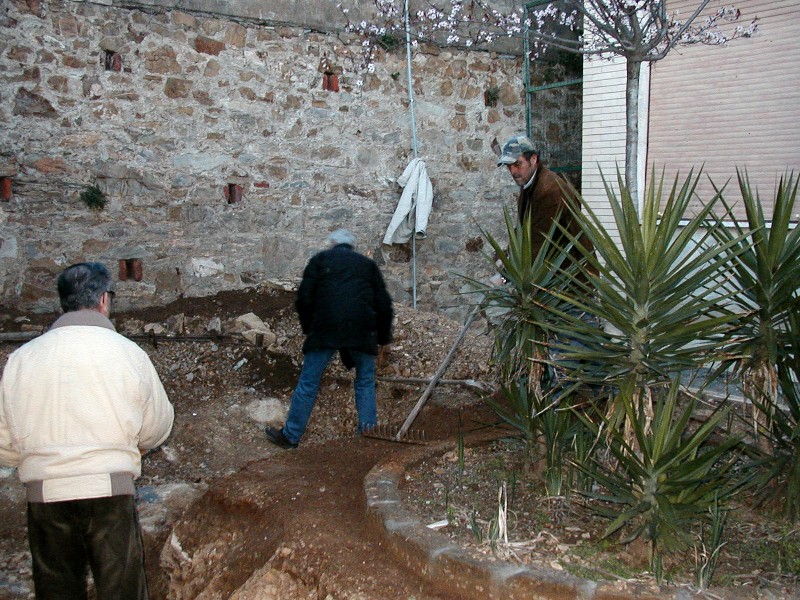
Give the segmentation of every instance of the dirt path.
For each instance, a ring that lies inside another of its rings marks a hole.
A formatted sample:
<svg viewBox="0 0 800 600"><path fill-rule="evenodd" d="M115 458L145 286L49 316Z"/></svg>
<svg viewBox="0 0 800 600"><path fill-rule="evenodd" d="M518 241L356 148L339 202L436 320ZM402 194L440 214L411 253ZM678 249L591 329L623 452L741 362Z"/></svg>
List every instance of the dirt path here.
<svg viewBox="0 0 800 600"><path fill-rule="evenodd" d="M373 466L388 458L406 458L420 451L417 446L353 437L276 453L266 459L250 463L242 471L215 484L173 530L181 550L171 553L175 564L169 598L209 597L246 599L265 598L331 598L399 600L456 599L458 594L435 588L416 574L406 570L384 545L379 532L373 530L367 521L363 479ZM458 423L458 411L435 407L422 417L420 425L436 430L438 439L450 434Z"/></svg>

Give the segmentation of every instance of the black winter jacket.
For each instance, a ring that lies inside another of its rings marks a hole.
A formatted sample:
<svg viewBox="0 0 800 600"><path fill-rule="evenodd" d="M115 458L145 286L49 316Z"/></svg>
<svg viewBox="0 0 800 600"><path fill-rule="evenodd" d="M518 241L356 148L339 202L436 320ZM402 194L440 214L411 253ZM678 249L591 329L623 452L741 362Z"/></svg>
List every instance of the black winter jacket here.
<svg viewBox="0 0 800 600"><path fill-rule="evenodd" d="M372 354L378 354L378 345L390 343L393 316L392 303L378 266L370 259L356 252L348 244L339 244L312 257L305 269L297 295L295 306L298 313L303 333L307 335L302 352L325 349L354 350Z"/></svg>

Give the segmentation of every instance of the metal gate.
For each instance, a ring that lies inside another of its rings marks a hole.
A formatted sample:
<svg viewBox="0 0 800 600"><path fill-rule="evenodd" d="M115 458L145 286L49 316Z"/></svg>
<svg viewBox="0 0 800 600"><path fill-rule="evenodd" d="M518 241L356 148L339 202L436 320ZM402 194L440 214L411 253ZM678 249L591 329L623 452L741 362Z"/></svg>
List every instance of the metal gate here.
<svg viewBox="0 0 800 600"><path fill-rule="evenodd" d="M552 170L564 174L580 191L582 152L582 108L583 60L582 55L551 47L543 47L535 32L540 30L545 33L575 39L582 34L581 30L555 26L551 20L539 23L535 13L551 4L563 4L563 2L548 0L535 0L525 5L526 21L531 23L524 36L524 63L523 80L526 93L526 133L539 147L541 159Z"/></svg>

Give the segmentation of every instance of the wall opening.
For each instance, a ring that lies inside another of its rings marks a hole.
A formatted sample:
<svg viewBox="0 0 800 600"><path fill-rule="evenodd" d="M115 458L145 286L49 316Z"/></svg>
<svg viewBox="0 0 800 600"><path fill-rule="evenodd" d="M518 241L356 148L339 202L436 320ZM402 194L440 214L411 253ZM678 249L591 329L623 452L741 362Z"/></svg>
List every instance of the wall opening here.
<svg viewBox="0 0 800 600"><path fill-rule="evenodd" d="M322 84L322 89L326 91L339 92L339 81L337 73L337 69L329 60L326 53L321 60L317 70L323 75Z"/></svg>
<svg viewBox="0 0 800 600"><path fill-rule="evenodd" d="M120 72L122 69L122 58L120 54L111 50L105 50L104 55L104 69L107 71L113 71Z"/></svg>
<svg viewBox="0 0 800 600"><path fill-rule="evenodd" d="M142 281L143 275L143 267L141 259L120 259L118 262L119 265L118 276L119 281L130 281L130 280L138 282Z"/></svg>
<svg viewBox="0 0 800 600"><path fill-rule="evenodd" d="M228 203L228 204L232 204L241 202L243 195L243 187L237 184L229 183L225 189L225 197Z"/></svg>
<svg viewBox="0 0 800 600"><path fill-rule="evenodd" d="M12 177L4 176L0 178L0 200L6 202L10 201L12 197L13 192L12 185Z"/></svg>
<svg viewBox="0 0 800 600"><path fill-rule="evenodd" d="M326 91L339 92L339 84L337 75L334 73L323 73L323 81L322 88Z"/></svg>

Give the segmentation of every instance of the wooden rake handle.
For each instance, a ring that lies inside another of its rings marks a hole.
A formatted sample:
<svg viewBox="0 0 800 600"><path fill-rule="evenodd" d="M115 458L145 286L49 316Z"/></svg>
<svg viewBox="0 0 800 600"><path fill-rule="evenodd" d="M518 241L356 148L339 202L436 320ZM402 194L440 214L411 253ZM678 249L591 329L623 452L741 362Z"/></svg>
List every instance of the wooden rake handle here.
<svg viewBox="0 0 800 600"><path fill-rule="evenodd" d="M408 416L395 437L398 442L408 431L416 417L426 402L452 360L469 327L477 316L479 312L480 305L476 305L469 314L462 329L449 352L442 362L425 390Z"/></svg>

